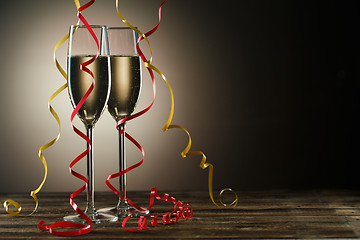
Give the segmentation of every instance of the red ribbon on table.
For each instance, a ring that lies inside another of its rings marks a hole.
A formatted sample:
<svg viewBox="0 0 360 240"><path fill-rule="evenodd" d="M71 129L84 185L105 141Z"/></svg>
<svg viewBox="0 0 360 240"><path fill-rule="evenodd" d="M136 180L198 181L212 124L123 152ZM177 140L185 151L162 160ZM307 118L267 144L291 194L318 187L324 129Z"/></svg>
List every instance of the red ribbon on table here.
<svg viewBox="0 0 360 240"><path fill-rule="evenodd" d="M95 34L90 26L86 20L80 12L84 10L91 6L96 0L90 0L89 2L79 7L77 12L77 16L86 27L89 32L94 40L97 46L98 50L96 56L85 62L80 64L80 69L85 72L89 74L92 78L92 83L91 85L73 111L71 115L71 126L74 132L78 134L82 138L89 143L89 147L72 161L69 166L69 170L72 175L85 182L85 184L78 190L71 194L70 199L70 204L73 208L88 224L81 224L70 222L58 222L48 225L44 225L45 223L43 220L38 223L38 228L43 231L44 230L48 230L52 234L60 236L71 236L82 235L91 232L92 221L77 205L73 200L77 196L86 189L87 185L87 178L79 173L73 170L73 166L89 153L91 149L91 141L87 136L74 126L73 121L76 115L94 88L95 84L94 76L91 70L87 66L94 62L97 58L99 54L99 42ZM75 228L80 230L70 231L54 231L58 228ZM75 0L75 4L78 6L79 5L78 0Z"/></svg>
<svg viewBox="0 0 360 240"><path fill-rule="evenodd" d="M154 226L158 224L157 218L160 216L162 217L162 224L166 225L172 223L176 223L180 218L186 220L191 220L193 214L193 210L191 204L181 201L177 201L176 198L172 197L167 193L164 194L163 198L160 197L156 188L155 187L151 189L150 202L147 210L150 210L152 208L155 199L161 201L169 202L174 204L174 210L161 215L162 214L154 215L143 215L139 217L138 228L134 229L126 229L126 222L135 215L130 215L125 218L122 223L122 227L129 232L133 232L146 229L147 223L146 217L150 216L151 220L151 225ZM143 211L144 210L128 199L130 204L136 208ZM175 220L172 218L175 217Z"/></svg>

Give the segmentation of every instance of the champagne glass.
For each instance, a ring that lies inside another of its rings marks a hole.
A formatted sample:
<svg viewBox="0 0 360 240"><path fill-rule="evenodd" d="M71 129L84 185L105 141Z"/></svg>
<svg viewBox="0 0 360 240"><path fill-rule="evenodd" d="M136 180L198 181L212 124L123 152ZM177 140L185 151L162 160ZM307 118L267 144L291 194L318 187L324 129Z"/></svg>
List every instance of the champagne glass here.
<svg viewBox="0 0 360 240"><path fill-rule="evenodd" d="M86 26L71 25L70 30L67 64L68 68L68 91L71 102L74 108L75 108L87 91L92 83L93 79L90 74L80 69L81 64L95 57L98 52L99 54L95 61L86 66L93 73L95 81L95 86L90 94L79 110L77 114L80 119L85 125L87 136L90 140L90 145L87 141L87 148L91 147L87 157L87 204L84 213L95 223L108 222L117 220L117 216L97 212L94 200L94 182L93 133L95 124L99 119L105 108L109 95L111 80L111 75L107 34L106 26L90 25L99 42L99 48ZM79 215L64 216L64 220L67 221L86 224L86 221Z"/></svg>
<svg viewBox="0 0 360 240"><path fill-rule="evenodd" d="M131 29L126 27L108 27L108 33L110 53L111 71L111 88L110 95L107 106L109 112L116 122L130 115L134 110L137 104L139 98L141 87L141 69L140 58L136 50L136 41L138 37L137 33ZM149 210L141 211L136 209L129 204L126 200L126 174L124 174L119 177L119 187L120 197L116 207L109 208L98 210L100 211L115 214L120 217L131 215L144 215L149 213ZM120 136L120 132L125 129L125 122L118 127L119 135L119 170L120 172L126 169L125 131Z"/></svg>

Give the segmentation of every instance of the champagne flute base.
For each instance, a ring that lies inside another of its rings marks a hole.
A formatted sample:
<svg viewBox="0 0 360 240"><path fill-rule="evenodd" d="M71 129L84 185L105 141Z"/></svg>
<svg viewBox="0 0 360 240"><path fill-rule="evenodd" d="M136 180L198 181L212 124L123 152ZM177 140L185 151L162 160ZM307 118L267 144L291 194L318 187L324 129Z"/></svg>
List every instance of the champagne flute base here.
<svg viewBox="0 0 360 240"><path fill-rule="evenodd" d="M135 208L130 205L131 204L126 203L124 204L118 204L118 206L116 207L112 207L100 209L97 212L112 215L114 215L118 217L126 217L130 215L137 216L141 215L145 215L149 214L149 210L146 210L142 211Z"/></svg>
<svg viewBox="0 0 360 240"><path fill-rule="evenodd" d="M90 213L85 211L84 213L90 218L93 223L97 224L107 222L113 222L118 220L118 217L114 215L103 213L97 212L99 211L94 211ZM82 224L88 224L87 221L78 214L76 215L72 215L66 216L64 217L64 221L77 223Z"/></svg>

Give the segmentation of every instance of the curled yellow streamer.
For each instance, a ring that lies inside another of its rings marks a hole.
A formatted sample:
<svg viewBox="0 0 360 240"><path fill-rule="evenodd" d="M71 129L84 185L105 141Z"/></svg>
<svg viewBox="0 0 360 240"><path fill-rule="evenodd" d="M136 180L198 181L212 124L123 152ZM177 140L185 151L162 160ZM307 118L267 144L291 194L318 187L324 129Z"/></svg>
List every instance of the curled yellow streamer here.
<svg viewBox="0 0 360 240"><path fill-rule="evenodd" d="M209 168L208 179L208 183L209 195L212 202L217 206L219 206L215 201L213 197L212 185L213 181L213 168L214 168L212 164L206 162L206 157L204 153L200 151L190 151L191 145L191 137L189 132L183 127L179 125L171 125L172 120L174 112L174 97L173 92L171 86L169 82L163 73L153 65L151 64L152 60L152 52L149 40L143 33L128 22L122 15L119 10L119 0L116 0L116 7L117 13L119 17L122 21L124 23L130 28L136 32L143 37L146 41L148 45L150 53L150 58L147 62L143 62L145 67L153 70L160 75L167 85L169 89L171 97L171 106L170 113L168 119L166 123L162 129L164 132L169 129L176 128L180 129L186 132L188 136L188 143L186 147L181 154L183 158L194 155L198 155L203 156L199 166L203 169ZM225 188L219 193L220 203L224 206L231 206L235 207L238 202L238 197L235 191L230 188ZM230 204L226 204L221 201L221 197L225 191L229 191L233 193L235 198Z"/></svg>
<svg viewBox="0 0 360 240"><path fill-rule="evenodd" d="M66 82L51 95L48 101L48 109L55 119L58 125L58 133L56 137L49 142L44 145L40 147L38 155L43 165L44 169L44 176L42 181L38 188L30 192L30 196L35 200L35 206L32 212L28 214L20 214L22 209L21 204L13 200L9 199L5 201L3 205L6 212L10 214L15 216L26 217L30 216L36 212L38 208L39 202L38 204L38 199L36 195L42 188L46 180L48 171L47 167L47 163L45 158L42 152L56 143L60 137L61 131L61 122L59 116L51 105L51 101L63 91L67 88L68 84ZM69 38L69 33L68 33L55 45L53 53L55 66L61 74L65 79L67 81L67 75L59 63L56 57L56 52L59 47ZM80 8L80 3L76 0L74 0L77 8ZM18 210L14 211L13 212L10 208L12 206Z"/></svg>

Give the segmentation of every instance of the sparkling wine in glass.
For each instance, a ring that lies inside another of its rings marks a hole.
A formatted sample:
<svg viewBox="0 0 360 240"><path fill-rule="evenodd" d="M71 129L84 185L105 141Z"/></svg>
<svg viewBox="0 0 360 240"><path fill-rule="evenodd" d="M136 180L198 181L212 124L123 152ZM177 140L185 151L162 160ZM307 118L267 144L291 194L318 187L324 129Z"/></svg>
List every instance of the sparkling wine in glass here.
<svg viewBox="0 0 360 240"><path fill-rule="evenodd" d="M108 27L108 33L110 53L111 73L111 87L110 94L107 106L109 112L116 122L132 114L137 104L140 95L142 74L141 73L141 69L140 58L136 50L137 33L131 29L126 27ZM115 214L120 217L131 215L144 215L149 213L149 210L141 211L136 209L129 204L126 200L126 174L124 174L119 177L119 187L120 197L117 206L99 210L103 212ZM121 136L120 132L125 129L125 122L118 127L119 135L119 170L120 172L126 169L125 131Z"/></svg>
<svg viewBox="0 0 360 240"><path fill-rule="evenodd" d="M87 28L84 26L71 25L70 30L67 64L68 64L68 92L73 107L75 108L92 84L93 79L90 74L79 68L81 64L88 61L95 57L99 53L95 61L86 67L93 73L95 81L95 87L79 110L77 115L84 124L86 129L87 135L91 143L87 143L87 148L91 147L87 157L87 204L84 213L95 223L108 222L117 220L117 216L98 212L95 207L94 192L94 163L93 152L94 148L93 141L93 132L96 122L98 121L104 110L108 100L111 83L111 73L107 34L107 30L105 26L93 25L91 27L99 42L99 48ZM63 220L67 221L85 224L86 222L81 216L77 215L65 216Z"/></svg>

